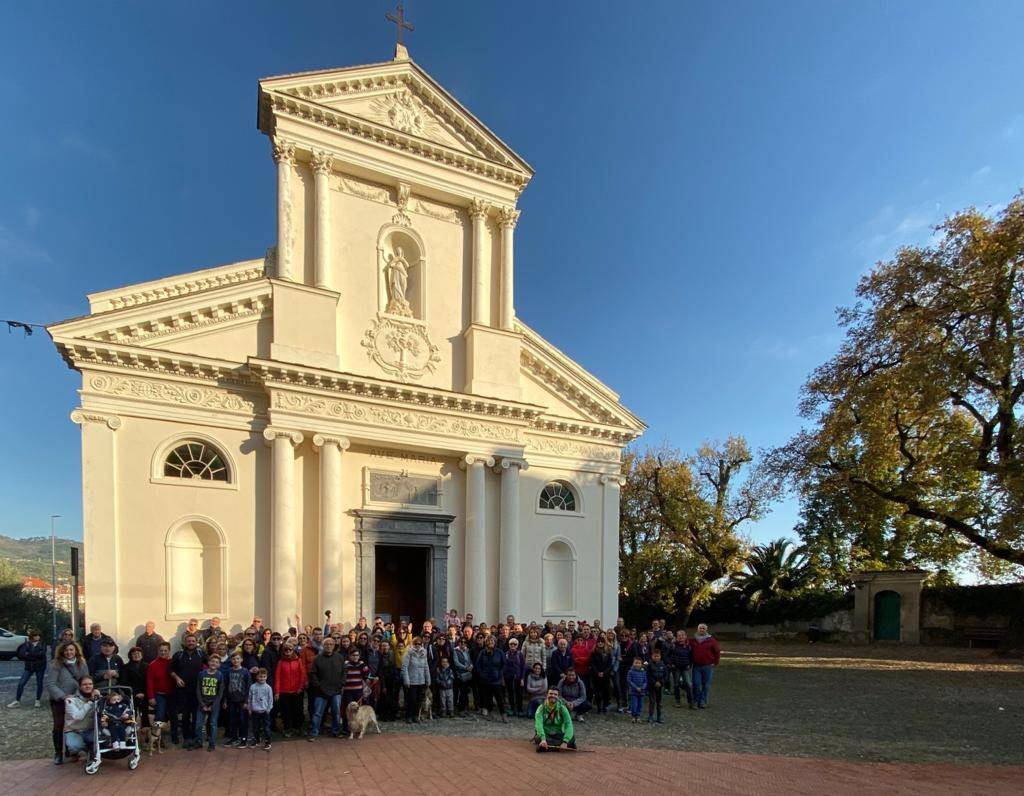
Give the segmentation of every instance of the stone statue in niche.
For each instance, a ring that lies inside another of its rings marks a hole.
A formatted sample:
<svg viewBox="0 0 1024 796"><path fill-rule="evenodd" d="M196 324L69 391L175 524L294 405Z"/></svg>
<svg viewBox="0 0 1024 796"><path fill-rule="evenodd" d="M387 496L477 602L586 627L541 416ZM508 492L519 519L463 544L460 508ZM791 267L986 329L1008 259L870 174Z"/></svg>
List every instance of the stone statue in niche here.
<svg viewBox="0 0 1024 796"><path fill-rule="evenodd" d="M407 317L412 317L413 313L410 305L406 297L408 282L409 264L403 255L402 247L396 247L394 254L388 255L385 267L385 277L387 296L385 313Z"/></svg>

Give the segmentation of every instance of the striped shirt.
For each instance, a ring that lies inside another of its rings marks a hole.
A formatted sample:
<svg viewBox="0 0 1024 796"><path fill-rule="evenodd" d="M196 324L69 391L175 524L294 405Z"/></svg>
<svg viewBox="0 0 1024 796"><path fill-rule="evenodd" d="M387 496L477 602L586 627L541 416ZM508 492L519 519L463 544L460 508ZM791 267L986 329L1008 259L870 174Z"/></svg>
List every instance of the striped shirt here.
<svg viewBox="0 0 1024 796"><path fill-rule="evenodd" d="M356 693L357 692L361 695L365 680L369 673L369 668L361 661L355 662L347 661L345 665L344 683L344 691Z"/></svg>

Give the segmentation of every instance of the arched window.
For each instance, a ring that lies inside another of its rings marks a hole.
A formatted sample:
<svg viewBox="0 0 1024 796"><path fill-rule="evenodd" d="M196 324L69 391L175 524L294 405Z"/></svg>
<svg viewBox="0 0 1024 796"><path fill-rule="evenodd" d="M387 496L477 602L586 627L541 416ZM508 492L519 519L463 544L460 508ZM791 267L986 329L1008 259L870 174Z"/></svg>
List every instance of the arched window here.
<svg viewBox="0 0 1024 796"><path fill-rule="evenodd" d="M167 477L211 481L229 482L230 475L226 459L217 449L207 442L196 439L191 439L175 446L166 456L163 466L163 475Z"/></svg>
<svg viewBox="0 0 1024 796"><path fill-rule="evenodd" d="M542 614L547 615L576 615L576 558L574 550L566 541L555 540L548 545L543 554L542 561Z"/></svg>
<svg viewBox="0 0 1024 796"><path fill-rule="evenodd" d="M175 525L168 534L165 543L167 612L169 617L203 614L212 615L226 613L225 599L226 573L226 547L222 532L211 521L200 518L187 518Z"/></svg>
<svg viewBox="0 0 1024 796"><path fill-rule="evenodd" d="M539 499L539 509L547 511L562 511L575 513L579 511L577 495L574 490L567 482L558 480L548 483L541 492Z"/></svg>

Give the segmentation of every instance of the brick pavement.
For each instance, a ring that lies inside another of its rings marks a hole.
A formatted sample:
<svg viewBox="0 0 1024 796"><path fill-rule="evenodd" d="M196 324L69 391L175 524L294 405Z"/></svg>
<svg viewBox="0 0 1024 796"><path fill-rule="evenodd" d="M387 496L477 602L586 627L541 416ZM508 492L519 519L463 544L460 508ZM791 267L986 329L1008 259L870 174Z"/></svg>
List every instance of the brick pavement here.
<svg viewBox="0 0 1024 796"><path fill-rule="evenodd" d="M792 794L810 796L852 794L1022 794L1024 767L870 763L833 760L619 748L594 748L593 752L538 755L526 739L521 742L387 733L354 741L325 738L313 745L304 741L278 742L271 751L219 749L214 753L173 750L161 756L144 757L135 773L128 770L126 760L107 762L90 778L77 763L56 767L47 760L0 762L3 796L19 794L176 794L288 794L305 793L380 796L396 794L553 793L638 793Z"/></svg>

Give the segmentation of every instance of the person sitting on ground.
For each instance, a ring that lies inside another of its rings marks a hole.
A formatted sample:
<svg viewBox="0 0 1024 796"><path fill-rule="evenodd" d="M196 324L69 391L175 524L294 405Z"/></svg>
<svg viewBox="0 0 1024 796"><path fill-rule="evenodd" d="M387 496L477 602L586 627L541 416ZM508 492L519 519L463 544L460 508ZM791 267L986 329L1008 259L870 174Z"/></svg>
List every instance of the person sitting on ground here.
<svg viewBox="0 0 1024 796"><path fill-rule="evenodd" d="M534 718L537 710L545 698L548 687L547 679L544 674L542 666L539 662L535 662L532 667L531 671L527 676L525 686L525 691L529 701L526 713L528 718Z"/></svg>
<svg viewBox="0 0 1024 796"><path fill-rule="evenodd" d="M94 682L91 675L87 674L80 678L76 692L64 700L64 745L69 755L78 756L85 753L92 758L92 747L95 742L94 723L94 712L97 708L99 695L94 691Z"/></svg>
<svg viewBox="0 0 1024 796"><path fill-rule="evenodd" d="M569 710L559 698L559 694L557 689L552 688L547 690L547 696L544 702L536 710L534 722L535 731L534 742L537 746L537 753L547 752L550 748L567 749L577 750L575 739L572 718Z"/></svg>
<svg viewBox="0 0 1024 796"><path fill-rule="evenodd" d="M591 704L587 698L586 686L574 670L570 669L562 680L558 688L559 695L576 720L582 722L584 714L592 708Z"/></svg>

